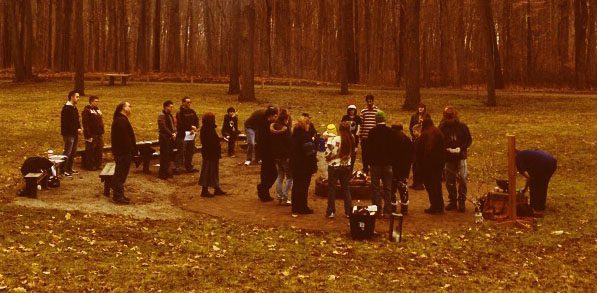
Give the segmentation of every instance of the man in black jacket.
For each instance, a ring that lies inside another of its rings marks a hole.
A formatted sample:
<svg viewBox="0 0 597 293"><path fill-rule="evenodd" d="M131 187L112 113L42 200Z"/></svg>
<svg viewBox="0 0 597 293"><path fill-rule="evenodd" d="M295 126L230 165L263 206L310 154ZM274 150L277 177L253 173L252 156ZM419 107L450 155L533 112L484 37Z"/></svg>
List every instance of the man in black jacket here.
<svg viewBox="0 0 597 293"><path fill-rule="evenodd" d="M64 150L63 155L67 156L63 169L64 170L63 175L68 176L79 173L73 169L73 161L77 151L78 135L82 133L78 110L76 106L79 99L79 94L72 90L68 95L68 100L64 105L61 112L61 132L64 142Z"/></svg>
<svg viewBox="0 0 597 293"><path fill-rule="evenodd" d="M112 151L116 165L114 175L112 180L113 198L114 202L120 204L126 204L130 203L130 200L124 196L124 184L128 175L132 159L132 158L136 153L136 140L134 132L128 118L131 113L130 104L127 102L121 102L116 108L112 125L111 130Z"/></svg>
<svg viewBox="0 0 597 293"><path fill-rule="evenodd" d="M257 143L256 149L258 156L262 159L260 174L260 182L257 186L258 197L261 201L265 202L273 200L269 193L269 190L277 179L277 172L274 159L272 155L271 146L271 141L272 135L269 126L277 119L278 109L274 107L270 106L265 111L264 118L260 121L258 125L256 141Z"/></svg>
<svg viewBox="0 0 597 293"><path fill-rule="evenodd" d="M191 107L191 99L188 97L183 97L181 106L176 115L176 129L178 134L176 138L176 143L178 150L175 162L175 172L181 172L183 164L187 172L191 173L193 172L197 172L192 163L193 156L195 152L195 138L194 136L197 132L199 128L199 119L197 114ZM189 136L186 135L188 131Z"/></svg>
<svg viewBox="0 0 597 293"><path fill-rule="evenodd" d="M160 166L158 174L158 178L165 179L172 177L170 173L170 164L173 159L173 150L177 134L174 125L174 119L171 113L174 107L173 101L168 100L163 103L163 110L159 113L157 121L159 134L160 156Z"/></svg>
<svg viewBox="0 0 597 293"><path fill-rule="evenodd" d="M440 123L439 128L443 135L446 151L445 175L446 181L446 187L449 197L449 204L444 208L448 211L457 210L460 212L465 212L465 204L467 192L467 150L472 143L472 138L468 126L460 121L456 110L451 106L446 106L443 113L443 118Z"/></svg>
<svg viewBox="0 0 597 293"><path fill-rule="evenodd" d="M377 206L379 217L383 214L391 214L393 209L391 202L392 183L393 175L392 164L394 161L395 152L398 145L398 136L391 128L386 125L386 119L384 111L378 111L375 116L376 126L369 131L367 140L366 155L371 168L372 204ZM383 198L384 204L382 210L380 195L380 191L383 192ZM380 190L380 180L383 185L383 191Z"/></svg>
<svg viewBox="0 0 597 293"><path fill-rule="evenodd" d="M413 144L411 140L403 131L403 127L402 123L397 125L392 125L391 129L397 134L397 147L395 150L394 160L392 164L393 177L392 194L395 198L395 194L398 190L400 197L400 202L401 208L400 212L405 216L408 212L409 196L407 184L407 180L409 176L412 160L414 155L413 150Z"/></svg>
<svg viewBox="0 0 597 293"><path fill-rule="evenodd" d="M98 106L99 102L99 98L96 96L89 96L89 105L85 106L82 115L83 132L85 140L85 167L89 170L98 170L101 166L102 160L104 125L101 111Z"/></svg>

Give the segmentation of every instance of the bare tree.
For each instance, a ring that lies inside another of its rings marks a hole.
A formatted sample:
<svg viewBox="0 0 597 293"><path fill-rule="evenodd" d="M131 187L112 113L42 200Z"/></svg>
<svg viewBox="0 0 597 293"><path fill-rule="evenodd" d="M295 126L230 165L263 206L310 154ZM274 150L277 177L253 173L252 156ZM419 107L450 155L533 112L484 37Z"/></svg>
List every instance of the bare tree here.
<svg viewBox="0 0 597 293"><path fill-rule="evenodd" d="M84 29L83 22L83 0L75 0L75 41L74 40L75 46L74 45L75 55L75 70L76 68L74 90L78 92L81 96L85 95L84 74L84 61L85 43L83 29Z"/></svg>
<svg viewBox="0 0 597 293"><path fill-rule="evenodd" d="M402 108L406 110L415 110L420 102L420 81L419 77L420 69L420 50L419 33L421 0L403 0L405 11L405 39L407 48L405 51L405 80L406 88L405 101Z"/></svg>
<svg viewBox="0 0 597 293"><path fill-rule="evenodd" d="M478 0L481 16L480 18L485 39L487 51L486 55L488 60L487 73L487 100L486 104L489 106L495 106L497 105L495 93L495 72L496 68L495 63L495 53L494 51L496 47L494 46L495 34L493 30L493 20L491 8L491 0Z"/></svg>
<svg viewBox="0 0 597 293"><path fill-rule="evenodd" d="M587 47L586 36L588 12L587 4L588 4L587 0L574 0L574 11L575 19L574 23L575 29L575 85L577 89L586 89L586 68Z"/></svg>
<svg viewBox="0 0 597 293"><path fill-rule="evenodd" d="M240 1L235 1L232 5L232 24L230 33L231 37L231 43L230 70L230 76L228 94L240 94L239 67L239 56L241 17L241 5Z"/></svg>
<svg viewBox="0 0 597 293"><path fill-rule="evenodd" d="M153 33L153 45L154 49L153 62L153 71L160 71L161 66L160 61L161 63L161 52L160 48L161 44L161 0L155 0L155 11L153 23L154 24Z"/></svg>
<svg viewBox="0 0 597 293"><path fill-rule="evenodd" d="M242 59L241 63L242 77L241 90L239 96L239 101L256 101L254 86L254 62L255 28L255 7L254 0L242 0L241 17L241 33L242 53L241 55Z"/></svg>

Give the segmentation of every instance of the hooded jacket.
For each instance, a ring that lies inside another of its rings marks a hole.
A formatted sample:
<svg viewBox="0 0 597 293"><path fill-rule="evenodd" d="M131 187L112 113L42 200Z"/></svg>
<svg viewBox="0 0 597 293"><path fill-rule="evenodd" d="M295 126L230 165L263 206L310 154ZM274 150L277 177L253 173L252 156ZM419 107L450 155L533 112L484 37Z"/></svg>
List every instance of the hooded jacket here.
<svg viewBox="0 0 597 293"><path fill-rule="evenodd" d="M444 120L440 123L439 128L443 135L444 139L445 148L460 148L460 153L452 154L454 153L447 153L446 160L451 161L463 160L467 158L467 150L472 143L472 138L468 126L457 119L451 119L449 120Z"/></svg>
<svg viewBox="0 0 597 293"><path fill-rule="evenodd" d="M270 123L271 141L271 151L273 159L289 159L290 155L292 143L291 134L289 127L283 124L279 123Z"/></svg>

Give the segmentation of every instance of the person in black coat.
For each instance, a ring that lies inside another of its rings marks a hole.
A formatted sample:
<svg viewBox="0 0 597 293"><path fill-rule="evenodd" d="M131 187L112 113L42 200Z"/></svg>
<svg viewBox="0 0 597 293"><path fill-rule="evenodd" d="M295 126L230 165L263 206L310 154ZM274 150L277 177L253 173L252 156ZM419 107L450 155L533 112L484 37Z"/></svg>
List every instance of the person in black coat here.
<svg viewBox="0 0 597 293"><path fill-rule="evenodd" d="M235 108L229 107L223 121L221 132L224 138L228 143L227 152L229 157L234 157L235 153L235 147L237 138L239 134L238 125L238 119Z"/></svg>
<svg viewBox="0 0 597 293"><path fill-rule="evenodd" d="M131 114L130 104L127 102L121 102L115 109L113 121L111 128L111 133L112 151L115 162L115 171L112 179L113 199L115 203L122 204L127 204L131 202L124 194L124 184L127 178L133 156L137 153L135 134L128 118Z"/></svg>
<svg viewBox="0 0 597 293"><path fill-rule="evenodd" d="M259 121L256 138L256 149L258 157L261 159L260 182L257 186L258 197L262 202L266 202L274 200L269 194L269 190L273 185L277 178L277 172L271 148L271 141L272 135L270 129L270 124L276 120L278 115L278 109L270 105L266 110L263 118Z"/></svg>
<svg viewBox="0 0 597 293"><path fill-rule="evenodd" d="M63 175L68 176L79 173L73 167L74 158L76 154L78 142L78 135L82 133L81 123L80 123L78 110L76 106L79 99L79 95L75 90L68 93L68 99L61 111L61 135L63 136L64 144L64 150L63 155L67 157L63 167Z"/></svg>
<svg viewBox="0 0 597 293"><path fill-rule="evenodd" d="M352 174L356 160L356 151L358 147L359 141L359 137L357 134L359 129L362 124L362 118L358 115L357 111L357 107L354 105L349 105L347 108L347 114L342 117L341 122L345 122L346 121L350 123L350 130L355 140L354 150L351 155L351 160L350 173Z"/></svg>
<svg viewBox="0 0 597 293"><path fill-rule="evenodd" d="M407 180L409 176L413 155L413 144L409 137L403 132L403 127L402 123L397 125L392 125L392 129L397 134L398 138L397 147L393 156L394 160L392 164L393 174L392 194L395 197L396 192L399 192L401 209L400 212L405 216L408 212L409 196L407 184Z"/></svg>
<svg viewBox="0 0 597 293"><path fill-rule="evenodd" d="M417 110L411 117L409 125L409 129L411 136L413 142L415 146L417 145L416 140L421 136L422 128L422 122L427 119L431 120L431 117L427 110L426 105L422 103L419 103ZM410 187L416 190L424 190L422 175L421 177L420 170L420 163L415 157L412 165L413 177L413 182Z"/></svg>
<svg viewBox="0 0 597 293"><path fill-rule="evenodd" d="M207 112L202 117L202 125L200 131L200 138L202 147L201 152L203 158L201 172L199 180L199 183L202 187L201 197L212 197L215 195L225 195L226 193L221 189L219 179L219 160L221 157L221 147L219 138L216 132L215 116L212 112ZM213 194L209 193L208 187L212 187L215 189Z"/></svg>
<svg viewBox="0 0 597 293"><path fill-rule="evenodd" d="M422 130L421 135L416 141L416 160L420 161L421 170L420 170L425 187L428 193L431 208L425 209L426 213L434 214L443 213L444 207L441 182L445 159L444 139L440 130L436 127L430 119L425 119L422 124Z"/></svg>
<svg viewBox="0 0 597 293"><path fill-rule="evenodd" d="M279 205L290 205L289 193L293 184L293 178L289 168L289 161L292 143L290 127L289 123L290 117L287 112L281 112L276 122L270 124L270 131L272 134L271 146L272 154L277 169L276 192ZM284 185L284 180L287 183Z"/></svg>
<svg viewBox="0 0 597 293"><path fill-rule="evenodd" d="M310 214L314 211L308 207L307 197L312 174L317 171L317 166L315 149L312 138L309 133L309 122L307 117L301 116L298 120L292 135L292 144L290 160L290 169L293 175L293 183L291 196L292 206L292 213L301 214Z"/></svg>
<svg viewBox="0 0 597 293"><path fill-rule="evenodd" d="M176 130L177 134L176 139L176 145L178 149L175 160L175 173L182 172L183 166L187 173L197 172L198 170L193 167L193 157L196 150L195 143L195 135L199 129L199 119L195 111L191 107L191 98L186 96L182 98L182 104L179 110L176 114Z"/></svg>
<svg viewBox="0 0 597 293"><path fill-rule="evenodd" d="M170 172L170 165L174 158L174 148L177 134L172 113L174 106L173 101L168 100L163 103L163 110L158 115L157 121L159 134L160 156L160 166L158 174L158 178L162 179L166 179L173 176Z"/></svg>

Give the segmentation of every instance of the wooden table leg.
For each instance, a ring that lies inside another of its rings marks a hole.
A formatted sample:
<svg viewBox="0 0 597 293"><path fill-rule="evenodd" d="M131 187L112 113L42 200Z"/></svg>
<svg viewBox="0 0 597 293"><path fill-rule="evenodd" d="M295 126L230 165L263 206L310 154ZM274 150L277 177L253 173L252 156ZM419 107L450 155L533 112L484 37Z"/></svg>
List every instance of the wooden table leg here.
<svg viewBox="0 0 597 293"><path fill-rule="evenodd" d="M104 178L104 190L103 195L108 197L110 196L111 178L112 177L108 177Z"/></svg>
<svg viewBox="0 0 597 293"><path fill-rule="evenodd" d="M115 77L114 76L110 76L109 79L109 84L110 86L114 86L115 81Z"/></svg>

